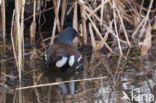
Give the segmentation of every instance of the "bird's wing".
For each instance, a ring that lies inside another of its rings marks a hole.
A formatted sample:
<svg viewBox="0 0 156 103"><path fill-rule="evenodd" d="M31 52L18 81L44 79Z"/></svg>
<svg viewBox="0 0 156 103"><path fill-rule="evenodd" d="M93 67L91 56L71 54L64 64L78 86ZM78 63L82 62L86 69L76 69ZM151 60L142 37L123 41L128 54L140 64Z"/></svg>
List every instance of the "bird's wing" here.
<svg viewBox="0 0 156 103"><path fill-rule="evenodd" d="M53 63L57 61L58 60L59 60L63 57L68 57L69 55L69 54L66 50L65 48L59 48L55 45L51 46L50 49L49 47L47 51L48 59L49 63Z"/></svg>

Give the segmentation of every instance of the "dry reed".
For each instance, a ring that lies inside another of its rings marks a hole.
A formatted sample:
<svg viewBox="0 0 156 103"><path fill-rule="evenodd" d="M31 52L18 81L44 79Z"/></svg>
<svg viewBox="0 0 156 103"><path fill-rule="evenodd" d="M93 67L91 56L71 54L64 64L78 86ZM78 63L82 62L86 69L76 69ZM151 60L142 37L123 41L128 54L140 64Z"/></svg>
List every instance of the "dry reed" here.
<svg viewBox="0 0 156 103"><path fill-rule="evenodd" d="M1 10L2 19L2 23L3 37L3 53L5 56L6 50L6 42L5 38L6 34L5 35L6 29L6 21L5 23L6 19L5 8L5 0L3 0L1 1L2 5Z"/></svg>
<svg viewBox="0 0 156 103"><path fill-rule="evenodd" d="M107 42L107 39L115 41L118 45L118 49L119 49L121 55L123 54L122 49L122 44L126 45L130 47L131 47L133 42L131 38L132 37L135 41L135 37L139 31L139 38L144 37L144 36L149 19L149 15L155 11L152 8L152 7L154 0L151 0L148 8L147 10L144 6L143 8L144 1L142 1L140 5L137 2L129 0L128 1L124 0L120 2L116 0L96 0L98 1L84 0L71 1L63 0L53 0L53 7L55 15L55 18L53 24L51 40L50 44L54 44L55 35L58 29L58 33L59 32L63 29L66 14L69 15L73 8L73 27L77 30L81 30L84 35L84 39L83 43L86 45L92 45L94 51L101 49L105 45L111 52L115 52L112 48ZM17 39L13 40L18 42L18 55L18 59L22 59L19 56L22 56L19 51L23 49L23 54L24 50L24 49L20 43L23 43L23 47L24 46L23 27L22 28L24 17L23 12L24 12L24 8L18 0L15 1L16 7L15 5L16 12L15 17L16 17ZM36 3L37 1L35 0L34 3L33 21L30 28L31 33L30 38L31 43L32 45L35 41L36 27L36 22L35 18L38 13L36 13ZM4 40L3 42L5 45L5 11L4 0L2 0L2 18L3 36ZM78 6L80 7L81 23L82 24L79 24L78 11ZM143 9L147 11L147 14L143 13ZM132 28L128 29L132 24L135 28ZM111 21L112 23L112 27L108 26ZM19 2L19 6L17 7L16 8L17 4L16 2ZM85 20L89 20L90 23L86 23L88 22ZM61 11L61 15L59 15L59 11ZM20 34L23 36L19 37L17 36L21 36L18 34ZM17 65L21 67L20 63ZM108 37L109 33L110 34L112 35ZM68 9L69 7L69 3L70 5L70 9ZM19 9L19 8L23 8L23 9ZM135 20L136 18L136 22L134 22ZM88 39L89 37L90 35L90 39ZM131 33L128 32L131 31ZM52 9L51 7L50 10ZM21 12L19 11L22 10ZM45 11L47 10L42 10Z"/></svg>
<svg viewBox="0 0 156 103"><path fill-rule="evenodd" d="M30 44L33 45L35 44L35 40L36 30L36 0L34 0L33 14L33 20L30 27Z"/></svg>
<svg viewBox="0 0 156 103"><path fill-rule="evenodd" d="M56 19L57 28L60 33L61 31L61 27L59 18L59 14L60 2L62 1L58 0L53 0L53 5Z"/></svg>
<svg viewBox="0 0 156 103"><path fill-rule="evenodd" d="M106 78L107 77L97 77L93 78L88 78L75 80L65 81L60 82L56 82L44 84L35 85L31 86L24 87L16 88L16 90L20 90L27 89L35 88L48 86L52 86L61 84L65 83L76 82L87 81L98 80Z"/></svg>
<svg viewBox="0 0 156 103"><path fill-rule="evenodd" d="M123 48L124 46L128 47L132 47L134 42L133 39L138 39L143 38L148 36L146 30L148 30L148 33L151 33L152 28L150 24L150 15L152 15L154 11L152 7L154 0L151 0L148 8L143 7L143 2L140 4L135 1L129 0L120 0L122 1L114 0L96 0L96 2L93 0L79 0L71 2L67 0L53 0L53 7L55 15L55 18L53 22L52 34L50 44L53 44L56 36L55 34L60 32L63 28L65 22L65 18L66 14L74 14L70 16L73 17L73 26L77 31L81 31L84 35L84 39L83 43L86 45L91 45L94 52L101 49L105 46L112 53L118 53L123 56ZM11 37L14 55L19 74L19 79L21 83L21 73L24 66L24 27L23 29L24 23L24 16L25 0L15 0L15 24L14 21L14 15L13 15L11 31ZM34 84L34 86L24 87L20 87L16 90L47 86L58 85L62 83L85 81L101 79L104 77L98 77L96 78L90 78L60 82L45 84L38 85ZM33 21L30 28L31 33L30 38L31 44L35 43L36 28L36 15L39 15L36 12L36 0L34 1L33 16ZM2 0L2 10L1 8L2 16L3 39L3 44L5 49L5 28L6 22L5 24L6 19L5 14L5 0ZM151 41L152 34L150 34L150 41L148 46L152 46ZM139 33L139 37L136 38L137 33ZM78 7L80 7L80 14L79 13ZM58 14L61 10L61 15ZM17 40L17 46L15 45ZM148 50L151 48L147 48L147 52ZM38 93L36 90L36 96ZM15 31L17 33L12 33ZM114 45L116 47L114 50ZM81 24L78 23L81 21ZM111 44L108 42L111 41ZM47 10L43 10L44 12ZM16 37L12 36L16 35ZM146 11L147 13L143 12Z"/></svg>
<svg viewBox="0 0 156 103"><path fill-rule="evenodd" d="M59 5L60 5L60 0L58 2L54 0L53 0L54 3L56 3L56 4L54 4L54 8L55 10L54 11L55 11L55 19L54 19L54 25L53 25L53 29L52 29L52 37L51 37L50 45L52 45L54 43L55 33L56 33L56 24L59 32L61 30L61 27L60 27L60 22L59 23L58 12L59 12ZM59 4L59 5L56 5L56 4ZM57 8L55 6L58 6ZM57 2L57 3L56 3Z"/></svg>

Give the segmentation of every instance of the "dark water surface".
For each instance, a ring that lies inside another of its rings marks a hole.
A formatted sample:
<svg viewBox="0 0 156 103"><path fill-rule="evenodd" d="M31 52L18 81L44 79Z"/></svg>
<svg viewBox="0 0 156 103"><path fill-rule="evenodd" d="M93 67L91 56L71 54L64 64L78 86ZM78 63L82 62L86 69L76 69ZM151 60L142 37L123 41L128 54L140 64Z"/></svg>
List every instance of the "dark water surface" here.
<svg viewBox="0 0 156 103"><path fill-rule="evenodd" d="M139 58L122 57L113 55L108 57L103 54L99 53L93 53L88 55L84 54L83 57L84 62L83 64L84 68L83 72L77 73L61 73L45 72L45 69L42 57L38 56L33 56L35 57L29 60L29 56L26 56L25 61L24 69L22 72L22 78L21 87L24 87L36 85L52 83L47 86L45 85L38 87L34 88L30 88L19 90L15 90L20 86L18 79L16 75L18 75L14 70L14 64L13 60L8 60L4 61L1 60L0 68L1 72L0 77L1 77L0 82L0 103L156 103L156 54L156 50L152 49L148 56L143 59ZM62 83L63 81L67 81L66 83ZM79 81L72 81L74 80L81 80Z"/></svg>

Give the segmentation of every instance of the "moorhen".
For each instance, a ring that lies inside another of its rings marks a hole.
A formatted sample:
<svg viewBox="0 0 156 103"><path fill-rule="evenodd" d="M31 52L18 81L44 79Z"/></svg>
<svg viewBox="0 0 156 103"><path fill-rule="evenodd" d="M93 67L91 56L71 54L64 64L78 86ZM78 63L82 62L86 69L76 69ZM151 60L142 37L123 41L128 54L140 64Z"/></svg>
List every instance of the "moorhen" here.
<svg viewBox="0 0 156 103"><path fill-rule="evenodd" d="M46 54L44 56L45 61L45 65L51 70L57 70L61 71L66 72L78 71L82 69L82 56L80 52L78 50L74 45L73 43L73 39L78 36L78 37L82 37L83 35L72 28L70 27L68 27L62 31L59 36L55 43L48 48Z"/></svg>

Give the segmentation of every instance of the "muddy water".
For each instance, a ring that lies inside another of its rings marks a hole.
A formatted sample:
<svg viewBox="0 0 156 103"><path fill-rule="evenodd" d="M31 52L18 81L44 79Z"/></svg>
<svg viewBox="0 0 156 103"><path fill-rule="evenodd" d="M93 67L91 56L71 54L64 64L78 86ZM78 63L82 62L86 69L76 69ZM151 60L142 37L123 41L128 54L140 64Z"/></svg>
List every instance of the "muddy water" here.
<svg viewBox="0 0 156 103"><path fill-rule="evenodd" d="M153 49L145 59L139 58L127 58L113 55L109 57L100 53L92 53L88 55L84 54L83 57L83 61L84 71L77 73L60 73L46 72L43 61L41 56L36 56L30 60L29 57L31 56L26 56L25 61L25 65L24 69L22 73L22 80L21 87L25 87L35 85L54 83L47 86L42 86L34 88L29 88L21 90L15 90L19 87L19 83L17 78L13 78L13 76L16 77L16 72L12 70L15 68L12 59L4 61L1 61L1 70L0 93L0 103L16 103L20 102L25 103L155 103L156 93L156 49ZM68 81L64 84L63 81ZM74 80L80 80L78 81L72 81Z"/></svg>

